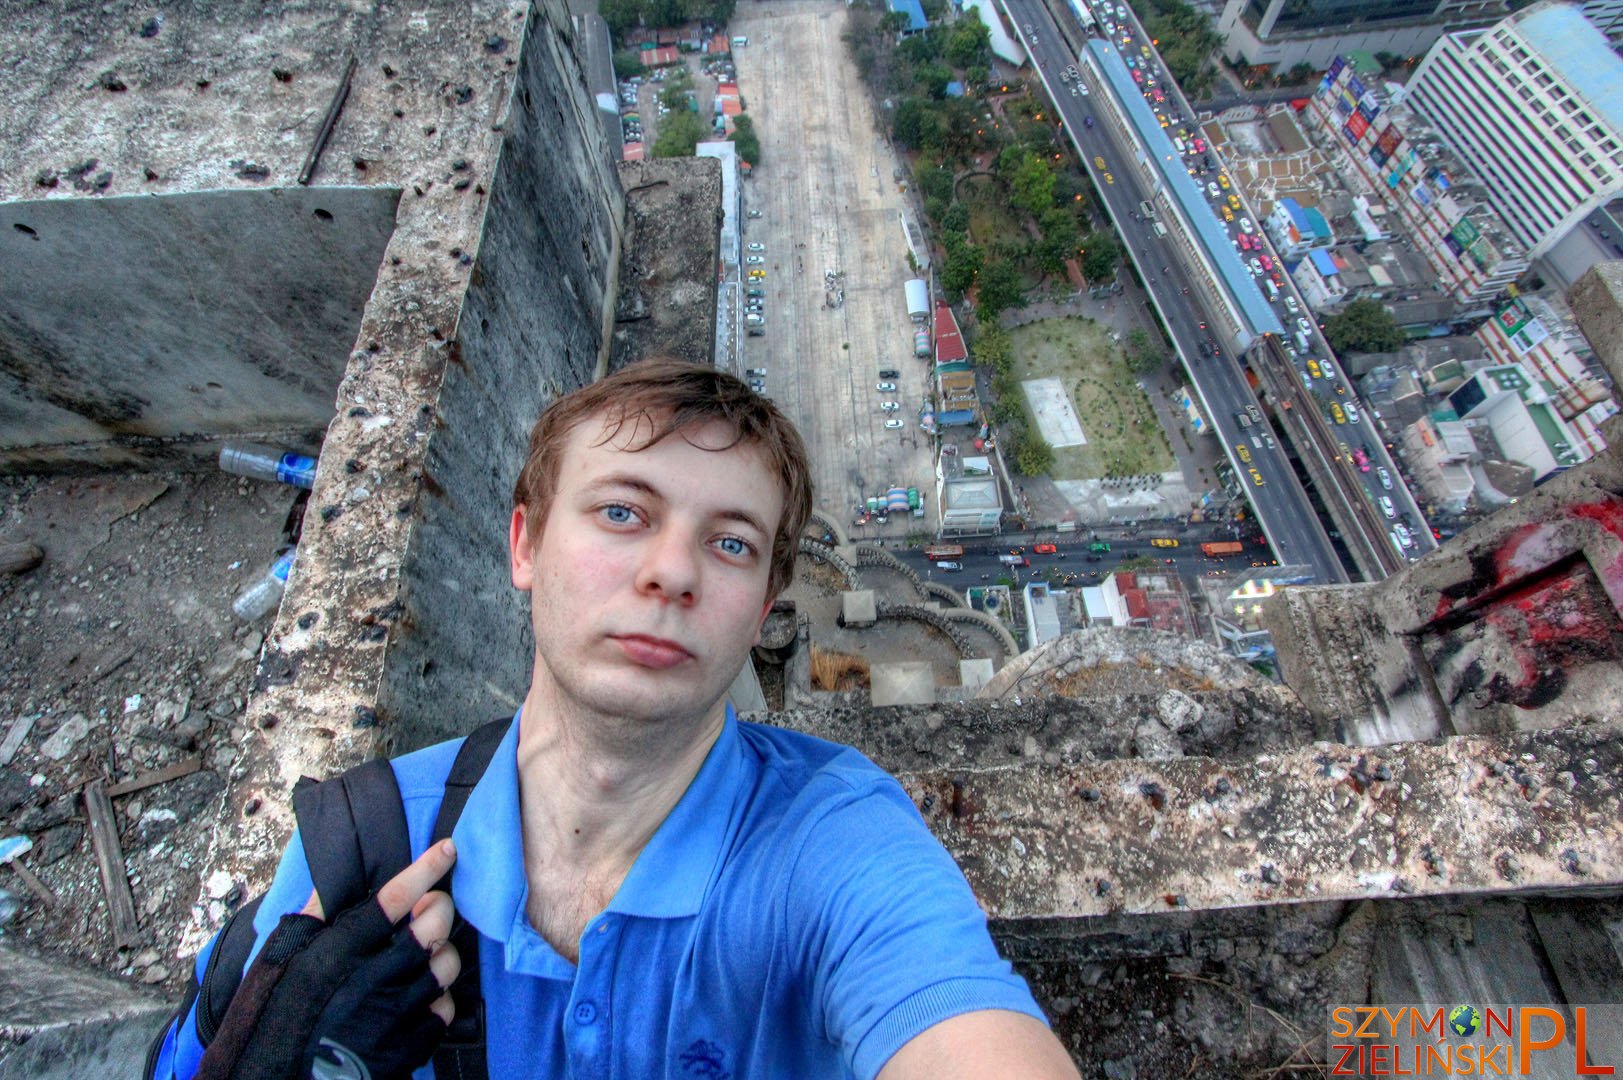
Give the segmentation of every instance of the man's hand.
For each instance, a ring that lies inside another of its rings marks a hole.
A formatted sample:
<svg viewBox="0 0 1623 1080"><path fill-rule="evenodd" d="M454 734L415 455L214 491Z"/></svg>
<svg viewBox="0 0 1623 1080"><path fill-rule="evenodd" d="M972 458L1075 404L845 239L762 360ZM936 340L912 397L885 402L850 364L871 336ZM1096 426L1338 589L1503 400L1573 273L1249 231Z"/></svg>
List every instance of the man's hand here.
<svg viewBox="0 0 1623 1080"><path fill-rule="evenodd" d="M430 891L455 862L454 846L447 840L435 845L365 902L339 914L327 925L320 898L313 893L300 914L284 916L243 978L218 1033L205 1054L196 1076L208 1080L275 1080L343 1078L402 1080L429 1059L455 1013L447 988L460 971L459 957L447 942L455 913L449 895Z"/></svg>

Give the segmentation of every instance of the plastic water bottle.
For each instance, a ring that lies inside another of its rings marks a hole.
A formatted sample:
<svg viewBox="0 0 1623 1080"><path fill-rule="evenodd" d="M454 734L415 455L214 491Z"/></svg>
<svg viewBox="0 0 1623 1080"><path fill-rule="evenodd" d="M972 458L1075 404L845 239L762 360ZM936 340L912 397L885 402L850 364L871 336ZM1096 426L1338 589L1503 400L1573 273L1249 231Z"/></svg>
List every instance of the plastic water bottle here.
<svg viewBox="0 0 1623 1080"><path fill-rule="evenodd" d="M315 458L305 455L282 451L259 444L234 441L223 445L219 458L219 466L223 471L264 481L273 481L308 489L313 487L317 463Z"/></svg>
<svg viewBox="0 0 1623 1080"><path fill-rule="evenodd" d="M290 549L275 560L262 579L245 590L233 603L233 611L243 621L253 621L272 611L279 605L295 556L295 551Z"/></svg>

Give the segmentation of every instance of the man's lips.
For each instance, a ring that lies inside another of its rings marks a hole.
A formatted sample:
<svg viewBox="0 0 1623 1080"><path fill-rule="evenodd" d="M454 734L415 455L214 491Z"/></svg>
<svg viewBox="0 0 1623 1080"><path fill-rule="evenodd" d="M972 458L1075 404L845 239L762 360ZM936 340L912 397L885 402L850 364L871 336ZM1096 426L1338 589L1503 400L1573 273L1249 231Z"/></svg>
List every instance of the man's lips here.
<svg viewBox="0 0 1623 1080"><path fill-rule="evenodd" d="M655 669L668 669L693 658L691 653L675 641L637 634L609 636L632 661L642 666Z"/></svg>

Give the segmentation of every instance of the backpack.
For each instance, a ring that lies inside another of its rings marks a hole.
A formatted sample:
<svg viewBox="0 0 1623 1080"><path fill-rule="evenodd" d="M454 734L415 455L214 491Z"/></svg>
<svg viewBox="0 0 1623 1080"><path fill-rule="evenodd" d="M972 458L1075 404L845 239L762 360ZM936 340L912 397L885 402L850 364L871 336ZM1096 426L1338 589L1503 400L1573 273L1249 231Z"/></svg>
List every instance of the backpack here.
<svg viewBox="0 0 1623 1080"><path fill-rule="evenodd" d="M337 913L365 900L412 861L403 804L390 762L376 758L321 783L303 776L293 789L293 806L310 875L327 911ZM152 1080L158 1057L169 1031L184 1023L196 1003L195 1034L205 1049L213 1039L240 982L256 936L252 925L263 896L238 908L219 931L201 979L194 978L173 1019L159 1031L148 1052L143 1077ZM458 915L449 939L461 957L461 972L450 988L456 1016L433 1058L436 1076L444 1080L487 1080L484 1006L479 984L478 931ZM430 844L450 836L468 798L513 720L509 716L479 727L465 739L448 774ZM450 893L450 873L435 887Z"/></svg>

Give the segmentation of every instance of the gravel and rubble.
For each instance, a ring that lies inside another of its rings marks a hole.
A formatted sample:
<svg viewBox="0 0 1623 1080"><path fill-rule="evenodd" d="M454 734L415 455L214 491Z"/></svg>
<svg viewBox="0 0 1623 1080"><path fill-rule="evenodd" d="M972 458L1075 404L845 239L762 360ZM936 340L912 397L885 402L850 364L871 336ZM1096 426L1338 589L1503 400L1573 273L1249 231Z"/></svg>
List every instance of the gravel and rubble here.
<svg viewBox="0 0 1623 1080"><path fill-rule="evenodd" d="M269 619L243 624L231 613L232 598L261 576L279 550L295 539L304 502L295 489L207 472L0 478L0 543L33 542L45 555L39 567L0 579L0 836L25 835L34 845L23 861L60 902L53 905L9 871L0 871L1 884L21 900L21 909L3 930L39 953L67 957L170 991L180 986L191 958L176 954L183 928L210 913L194 910L211 830L189 826L212 816L234 761L238 729ZM117 949L86 819L83 788L97 779L109 787L140 930L135 947ZM161 774L172 778L121 793L119 786ZM238 899L227 892L208 901L224 908Z"/></svg>

